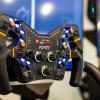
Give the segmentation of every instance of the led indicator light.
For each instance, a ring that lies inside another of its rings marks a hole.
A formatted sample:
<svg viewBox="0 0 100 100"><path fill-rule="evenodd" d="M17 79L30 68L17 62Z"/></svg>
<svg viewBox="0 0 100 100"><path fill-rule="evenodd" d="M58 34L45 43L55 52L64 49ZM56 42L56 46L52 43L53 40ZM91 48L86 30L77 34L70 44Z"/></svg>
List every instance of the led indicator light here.
<svg viewBox="0 0 100 100"><path fill-rule="evenodd" d="M63 62L59 61L58 64L61 64Z"/></svg>
<svg viewBox="0 0 100 100"><path fill-rule="evenodd" d="M67 60L65 58L61 61L65 62Z"/></svg>
<svg viewBox="0 0 100 100"><path fill-rule="evenodd" d="M24 40L22 39L20 39L20 42L24 42Z"/></svg>
<svg viewBox="0 0 100 100"><path fill-rule="evenodd" d="M13 19L11 18L8 19L10 20L8 21L13 22Z"/></svg>
<svg viewBox="0 0 100 100"><path fill-rule="evenodd" d="M28 61L25 62L29 65L32 64Z"/></svg>
<svg viewBox="0 0 100 100"><path fill-rule="evenodd" d="M24 34L24 31L20 30L20 33L23 34Z"/></svg>
<svg viewBox="0 0 100 100"><path fill-rule="evenodd" d="M66 34L62 35L62 39L63 38L67 37L64 35Z"/></svg>
<svg viewBox="0 0 100 100"><path fill-rule="evenodd" d="M15 18L15 21L17 21L19 20Z"/></svg>
<svg viewBox="0 0 100 100"><path fill-rule="evenodd" d="M66 45L66 42L63 42L63 45Z"/></svg>
<svg viewBox="0 0 100 100"><path fill-rule="evenodd" d="M69 33L69 30L66 30L66 33Z"/></svg>
<svg viewBox="0 0 100 100"><path fill-rule="evenodd" d="M92 7L92 8L92 12L94 15L95 11L94 7Z"/></svg>
<svg viewBox="0 0 100 100"><path fill-rule="evenodd" d="M17 24L14 25L18 28L21 27Z"/></svg>
<svg viewBox="0 0 100 100"><path fill-rule="evenodd" d="M22 60L20 61L25 62L25 59L23 58L20 59Z"/></svg>

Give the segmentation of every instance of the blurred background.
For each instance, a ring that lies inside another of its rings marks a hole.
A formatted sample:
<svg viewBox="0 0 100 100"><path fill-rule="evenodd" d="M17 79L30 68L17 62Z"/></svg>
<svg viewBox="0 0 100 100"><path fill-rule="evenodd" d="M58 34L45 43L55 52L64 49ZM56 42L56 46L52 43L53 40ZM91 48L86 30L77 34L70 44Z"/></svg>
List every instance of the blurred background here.
<svg viewBox="0 0 100 100"><path fill-rule="evenodd" d="M77 24L79 28L80 36L83 41L84 53L84 60L89 62L93 64L99 68L100 70L100 57L99 59L100 53L100 12L99 10L100 0L0 0L0 13L4 13L8 14L12 16L15 16L21 19L26 22L29 26L36 30L39 34L46 34L57 26L58 26L65 23L68 24ZM80 87L76 88L70 87L69 84L70 72L66 72L64 80L59 82L54 82L50 89L48 97L48 100L94 100L100 100L100 89L94 81L89 75L85 74L84 73L83 78L80 84ZM23 94L24 98L21 98L21 95L13 93L11 93L5 96L1 95L0 96L1 100L33 100L31 97L31 91L30 93L29 91L30 95L26 92L28 91L26 89Z"/></svg>

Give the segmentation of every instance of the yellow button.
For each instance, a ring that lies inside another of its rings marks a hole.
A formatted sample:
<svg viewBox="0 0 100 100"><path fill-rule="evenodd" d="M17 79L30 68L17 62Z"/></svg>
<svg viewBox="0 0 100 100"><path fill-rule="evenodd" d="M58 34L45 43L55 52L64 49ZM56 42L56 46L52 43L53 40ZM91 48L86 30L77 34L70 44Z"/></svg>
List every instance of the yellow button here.
<svg viewBox="0 0 100 100"><path fill-rule="evenodd" d="M64 49L67 49L67 45L64 45Z"/></svg>
<svg viewBox="0 0 100 100"><path fill-rule="evenodd" d="M73 35L74 32L74 29L72 27L70 31Z"/></svg>
<svg viewBox="0 0 100 100"><path fill-rule="evenodd" d="M5 38L6 36L6 34L2 32L0 32L0 35L4 36Z"/></svg>
<svg viewBox="0 0 100 100"><path fill-rule="evenodd" d="M21 47L25 47L26 46L25 42L22 42L20 43Z"/></svg>
<svg viewBox="0 0 100 100"><path fill-rule="evenodd" d="M78 38L73 41L76 42L80 41L80 38Z"/></svg>
<svg viewBox="0 0 100 100"><path fill-rule="evenodd" d="M10 21L10 26L14 27L15 25L14 21L12 21L11 23Z"/></svg>

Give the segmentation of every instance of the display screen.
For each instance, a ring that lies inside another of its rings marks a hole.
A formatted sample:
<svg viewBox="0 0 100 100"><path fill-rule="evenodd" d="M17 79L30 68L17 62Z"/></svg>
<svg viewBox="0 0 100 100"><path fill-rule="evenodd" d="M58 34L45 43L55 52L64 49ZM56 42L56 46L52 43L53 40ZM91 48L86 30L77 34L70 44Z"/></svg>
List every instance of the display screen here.
<svg viewBox="0 0 100 100"><path fill-rule="evenodd" d="M83 9L83 4L82 0L0 0L0 13L4 13L8 14L12 16L15 16L22 19L24 21L30 26L34 29L39 33L41 34L45 34L47 33L58 26L62 24L77 24L79 28L81 34L81 38L83 36L82 29L82 23Z"/></svg>

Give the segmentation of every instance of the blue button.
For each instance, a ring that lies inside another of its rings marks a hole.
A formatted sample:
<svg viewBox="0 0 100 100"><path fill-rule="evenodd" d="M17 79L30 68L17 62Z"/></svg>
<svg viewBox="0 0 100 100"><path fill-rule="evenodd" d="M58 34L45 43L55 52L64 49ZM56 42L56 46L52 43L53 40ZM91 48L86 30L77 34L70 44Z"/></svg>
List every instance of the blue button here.
<svg viewBox="0 0 100 100"><path fill-rule="evenodd" d="M72 70L72 61L68 61L70 62L67 62L66 67L67 72L68 71Z"/></svg>
<svg viewBox="0 0 100 100"><path fill-rule="evenodd" d="M22 34L25 34L24 31L20 30L21 35Z"/></svg>
<svg viewBox="0 0 100 100"><path fill-rule="evenodd" d="M19 19L15 19L15 23L21 26L21 21Z"/></svg>
<svg viewBox="0 0 100 100"><path fill-rule="evenodd" d="M9 21L11 22L15 21L11 18L9 18Z"/></svg>
<svg viewBox="0 0 100 100"><path fill-rule="evenodd" d="M29 66L31 64L30 61L26 61L26 62Z"/></svg>
<svg viewBox="0 0 100 100"><path fill-rule="evenodd" d="M58 64L61 64L63 62L59 61Z"/></svg>
<svg viewBox="0 0 100 100"><path fill-rule="evenodd" d="M23 58L20 59L22 60L20 61L25 62L25 59Z"/></svg>

